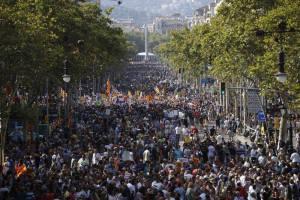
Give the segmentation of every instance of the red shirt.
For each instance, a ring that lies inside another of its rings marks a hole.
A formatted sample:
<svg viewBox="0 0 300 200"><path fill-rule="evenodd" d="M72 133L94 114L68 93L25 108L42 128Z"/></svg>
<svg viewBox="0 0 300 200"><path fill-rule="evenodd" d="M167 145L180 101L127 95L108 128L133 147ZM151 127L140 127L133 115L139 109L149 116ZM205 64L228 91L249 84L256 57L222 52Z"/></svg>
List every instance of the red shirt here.
<svg viewBox="0 0 300 200"><path fill-rule="evenodd" d="M247 197L247 192L245 188L243 187L238 187L237 190L238 190L240 195L246 199Z"/></svg>

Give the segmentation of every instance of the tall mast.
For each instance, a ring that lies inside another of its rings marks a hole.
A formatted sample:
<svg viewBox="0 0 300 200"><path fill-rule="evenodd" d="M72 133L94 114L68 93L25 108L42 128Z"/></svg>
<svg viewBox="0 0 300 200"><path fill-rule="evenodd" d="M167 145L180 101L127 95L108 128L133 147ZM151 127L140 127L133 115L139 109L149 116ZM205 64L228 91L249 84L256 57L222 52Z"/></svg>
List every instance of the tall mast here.
<svg viewBox="0 0 300 200"><path fill-rule="evenodd" d="M148 29L146 24L144 25L145 37L145 61L149 60L148 59Z"/></svg>

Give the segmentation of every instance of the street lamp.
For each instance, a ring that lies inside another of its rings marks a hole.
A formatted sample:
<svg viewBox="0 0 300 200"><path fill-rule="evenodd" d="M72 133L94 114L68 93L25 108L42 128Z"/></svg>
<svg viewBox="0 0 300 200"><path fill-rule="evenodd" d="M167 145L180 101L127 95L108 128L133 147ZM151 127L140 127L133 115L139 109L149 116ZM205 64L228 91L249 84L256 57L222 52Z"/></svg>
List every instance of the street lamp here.
<svg viewBox="0 0 300 200"><path fill-rule="evenodd" d="M65 88L66 94L68 94L67 87L67 82L68 84L71 80L71 77L68 72L69 68L69 62L66 58L63 62L64 66L64 71L63 80L65 84ZM66 101L64 105L65 106L64 113L64 130L66 135L68 135L67 122L67 118L68 110L67 112L68 106L68 96L70 95L67 95L65 101Z"/></svg>
<svg viewBox="0 0 300 200"><path fill-rule="evenodd" d="M71 77L68 73L68 68L69 62L66 58L63 63L64 63L64 71L63 80L65 83L69 83L71 81Z"/></svg>
<svg viewBox="0 0 300 200"><path fill-rule="evenodd" d="M279 69L277 74L275 75L277 80L282 83L285 83L287 79L287 75L285 72L284 65L285 67L285 54L283 50L283 35L287 33L291 33L300 32L299 30L295 30L294 28L288 28L287 25L286 21L283 19L282 18L278 24L278 28L276 31L272 31L268 32L263 30L256 30L256 36L261 37L268 35L279 34L279 38L276 39L276 40L281 46L279 56Z"/></svg>
<svg viewBox="0 0 300 200"><path fill-rule="evenodd" d="M277 74L275 75L277 80L282 83L285 83L287 80L287 74L286 74L284 69L285 61L285 54L281 49L281 52L279 54L279 70Z"/></svg>
<svg viewBox="0 0 300 200"><path fill-rule="evenodd" d="M291 151L293 150L293 119L294 121L293 114L291 113L289 113L289 120L288 135L288 143L289 141L288 146L289 144L288 149ZM291 153L293 152L289 152Z"/></svg>
<svg viewBox="0 0 300 200"><path fill-rule="evenodd" d="M267 32L263 30L258 30L257 29L256 34L258 37L262 37L266 35L270 35L277 34L279 37L275 40L280 44L279 61L279 66L278 73L274 74L278 82L285 83L287 80L287 75L285 72L285 54L283 50L284 34L291 33L300 32L300 30L297 30L293 28L288 28L286 21L287 20L281 19L278 24L278 29L274 31ZM291 126L290 125L289 132L289 136L288 140L289 144L289 148L293 148L293 131ZM283 120L287 118L287 110L288 110L284 104L281 110L282 117L282 121ZM280 146L280 142L282 141L283 135L282 137L283 128L281 128L279 135L278 149Z"/></svg>
<svg viewBox="0 0 300 200"><path fill-rule="evenodd" d="M63 77L63 81L67 83L69 83L71 79L70 75L64 74Z"/></svg>

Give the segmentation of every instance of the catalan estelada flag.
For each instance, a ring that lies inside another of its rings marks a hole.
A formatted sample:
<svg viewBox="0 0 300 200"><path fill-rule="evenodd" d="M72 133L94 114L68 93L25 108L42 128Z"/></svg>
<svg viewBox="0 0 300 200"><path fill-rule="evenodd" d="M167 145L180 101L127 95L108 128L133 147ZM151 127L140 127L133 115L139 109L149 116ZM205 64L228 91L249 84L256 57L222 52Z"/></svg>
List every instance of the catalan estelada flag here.
<svg viewBox="0 0 300 200"><path fill-rule="evenodd" d="M109 79L108 78L106 85L106 95L109 96L110 96L111 92L111 84Z"/></svg>

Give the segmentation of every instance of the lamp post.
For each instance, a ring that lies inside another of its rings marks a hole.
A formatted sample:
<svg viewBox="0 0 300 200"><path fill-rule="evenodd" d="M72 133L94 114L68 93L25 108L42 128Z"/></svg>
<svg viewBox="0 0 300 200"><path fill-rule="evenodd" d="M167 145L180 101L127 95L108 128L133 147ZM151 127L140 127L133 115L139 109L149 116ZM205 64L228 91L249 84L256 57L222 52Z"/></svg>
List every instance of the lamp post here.
<svg viewBox="0 0 300 200"><path fill-rule="evenodd" d="M281 50L279 54L279 69L277 74L275 75L277 80L282 83L285 83L287 80L287 74L286 74L284 69L285 61L285 54L283 50Z"/></svg>
<svg viewBox="0 0 300 200"><path fill-rule="evenodd" d="M68 72L69 68L69 62L66 58L63 62L64 66L64 72L63 76L64 86L66 94L64 106L65 110L64 108L64 130L66 135L68 134L67 127L67 122L68 106L68 96L69 98L67 84L71 81L71 77Z"/></svg>
<svg viewBox="0 0 300 200"><path fill-rule="evenodd" d="M64 63L64 71L63 80L65 83L69 83L71 81L71 77L68 73L68 68L69 62L66 58L63 63Z"/></svg>
<svg viewBox="0 0 300 200"><path fill-rule="evenodd" d="M288 147L291 152L293 149L293 121L294 119L292 114L290 112L289 118L290 122L289 120L289 126L288 131L289 135L287 136L289 136L288 141L289 139L289 144L288 142L289 147Z"/></svg>
<svg viewBox="0 0 300 200"><path fill-rule="evenodd" d="M279 54L278 73L275 74L277 81L283 84L287 81L287 75L285 72L284 65L285 67L285 54L282 48L282 46ZM281 109L281 113L282 117L281 120L279 137L278 148L279 149L281 144L283 140L283 132L286 131L286 125L288 110L284 102L283 101L283 106ZM290 134L292 138L292 132L289 131L288 134L289 138L288 139L288 146L290 150L290 148L292 141L290 138Z"/></svg>
<svg viewBox="0 0 300 200"><path fill-rule="evenodd" d="M2 135L2 121L1 110L0 113L0 140L1 138L0 145L0 150L1 148L0 157L0 163L2 166L3 163L3 159L4 161L3 156L2 152L4 147L3 143L4 141L3 142L4 139Z"/></svg>
<svg viewBox="0 0 300 200"><path fill-rule="evenodd" d="M284 40L283 36L287 33L291 33L300 32L299 30L295 30L294 28L288 28L287 25L286 21L282 18L278 24L277 30L269 32L267 32L263 30L257 30L256 33L257 36L262 37L266 35L270 35L277 34L280 36L276 40L280 45L280 50L278 58L279 58L278 69L278 73L275 74L277 81L283 84L287 81L287 75L285 72L285 53L283 49L283 44ZM283 132L286 131L287 113L287 109L286 105L282 105L281 112L282 117L281 118L280 128L278 142L278 150L280 147L281 143L283 140ZM291 124L290 125L288 139L288 144L289 148L293 148L293 132ZM283 104L287 104L284 101Z"/></svg>

